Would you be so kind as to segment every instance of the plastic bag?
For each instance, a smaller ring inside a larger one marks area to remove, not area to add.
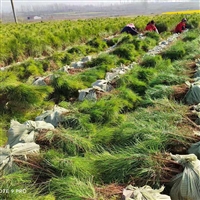
[[[164,186],[157,190],[152,189],[150,186],[146,185],[142,187],[138,188],[139,187],[133,187],[132,185],[128,185],[123,191],[123,195],[125,200],[171,200],[171,199],[168,195],[160,194],[164,189]]]
[[[62,122],[64,119],[63,114],[68,112],[70,111],[66,109],[55,105],[53,109],[52,110],[48,110],[43,113],[39,116],[35,118],[37,124],[37,121],[44,121],[48,123],[50,123],[54,126],[57,127],[61,121]]]
[[[173,186],[172,187],[170,193],[171,199],[174,200],[199,200],[200,198],[200,162],[194,154],[190,154],[188,155],[171,155],[171,157],[183,166],[185,167],[183,172],[174,177],[171,182]]]
[[[198,82],[200,81],[196,82],[190,85],[190,88],[186,94],[184,98],[185,102],[190,105],[195,104],[196,104],[200,103],[200,82]]]
[[[11,121],[10,129],[8,131],[8,140],[7,144],[9,144],[11,148],[12,147],[17,144],[20,143],[27,143],[34,142],[35,134],[35,132],[41,129],[50,129],[50,130],[54,129],[54,126],[52,124],[44,122],[45,121],[37,121],[37,122],[29,120],[22,124],[21,125],[18,121],[12,120]]]
[[[9,148],[1,148],[0,146],[0,171],[9,163],[10,159],[9,157],[11,152]]]
[[[195,154],[199,160],[200,158],[200,140],[199,142],[192,144],[190,148],[188,149],[188,153],[191,154]]]

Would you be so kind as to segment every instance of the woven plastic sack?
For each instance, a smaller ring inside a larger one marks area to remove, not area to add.
[[[196,104],[200,103],[200,82],[198,81],[199,82],[195,82],[195,83],[190,85],[190,88],[186,94],[184,98],[185,102],[190,105]]]
[[[4,148],[0,148],[0,175],[4,174],[8,174],[13,172],[17,170],[17,166],[13,162],[13,156],[24,156],[26,159],[26,155],[31,153],[39,153],[40,146],[37,144],[33,142],[29,143],[19,143],[15,145],[10,149],[10,146],[8,145]]]
[[[5,148],[1,148],[0,146],[0,176],[2,176],[4,174],[8,174],[13,172],[17,170],[17,166],[13,163],[13,158],[11,154],[11,151],[9,146],[8,144]]]
[[[200,140],[199,142],[192,144],[190,148],[188,149],[188,153],[191,154],[195,154],[199,160],[200,158]]]
[[[44,121],[33,121],[29,120],[24,123],[28,128],[31,128],[36,131],[45,129],[48,130],[53,130],[54,128],[54,126],[50,123],[48,123]]]
[[[11,152],[9,148],[1,148],[0,146],[0,171],[3,170],[4,167],[10,162],[10,158],[9,157]]]
[[[92,85],[93,89],[96,85],[97,86],[103,90],[104,91],[111,91],[113,88],[107,80],[97,80],[96,82],[92,83]]]
[[[26,124],[21,124],[17,121],[13,120],[11,120],[11,124],[9,129],[8,132],[8,142],[7,142],[10,146],[11,147],[20,142],[26,142],[26,138],[27,140],[27,142],[33,142],[34,140],[34,135],[32,134],[29,135],[29,133],[34,129],[31,127],[27,127]]]
[[[114,80],[115,79],[119,78],[118,73],[119,72],[107,72],[105,78],[105,80],[110,81]]]
[[[27,143],[34,142],[35,134],[38,130],[45,129],[51,130],[55,128],[54,127],[52,124],[44,122],[44,121],[37,122],[29,120],[22,124],[17,121],[13,120],[11,120],[11,123],[10,128],[8,131],[8,140],[7,144],[11,147],[19,143]]]
[[[3,160],[4,161],[0,163],[0,176],[2,176],[4,174],[9,174],[17,170],[17,168],[16,164],[13,163],[13,158],[12,156],[8,156]]]
[[[68,112],[70,111],[66,109],[58,106],[56,104],[52,110],[48,110],[43,113],[39,116],[34,119],[37,121],[44,121],[48,123],[50,123],[54,126],[57,127],[61,121],[62,122],[64,119],[63,114]]]
[[[44,86],[46,86],[47,85],[44,80],[46,78],[44,77],[40,77],[36,79],[33,83],[33,85]]]
[[[138,188],[139,187],[133,187],[132,185],[128,185],[123,191],[123,194],[124,200],[171,200],[171,199],[168,195],[160,194],[164,189],[164,186],[157,190],[152,189],[150,186],[146,185],[142,187]]]
[[[84,101],[85,99],[90,100],[97,100],[97,97],[96,92],[94,88],[85,88],[87,89],[79,90],[78,89],[79,95],[78,100],[80,101]]]
[[[170,193],[171,199],[174,200],[200,200],[200,162],[194,154],[191,154],[187,155],[171,155],[171,157],[179,163],[184,167],[185,167],[183,172],[174,177],[171,182],[172,186]]]
[[[11,148],[11,155],[24,155],[32,153],[39,153],[40,147],[39,145],[33,142],[29,143],[19,143],[15,145]]]

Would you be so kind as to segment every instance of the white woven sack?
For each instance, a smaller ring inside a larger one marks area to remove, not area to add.
[[[194,154],[191,154],[187,155],[171,155],[171,157],[183,166],[185,167],[183,172],[174,177],[171,182],[173,186],[172,187],[170,193],[170,195],[172,200],[200,200],[200,162]]]
[[[41,129],[45,129],[50,130],[54,129],[54,127],[52,124],[44,122],[45,121],[37,121],[37,122],[29,120],[22,124],[21,125],[18,121],[12,120],[11,121],[10,129],[8,131],[8,140],[7,144],[10,145],[11,148],[15,145],[19,143],[27,143],[34,142],[35,138],[35,132]]]
[[[58,106],[56,104],[52,110],[48,110],[43,113],[39,116],[38,116],[35,118],[36,122],[37,125],[37,121],[46,121],[44,122],[49,123],[56,127],[60,124],[59,123],[63,121],[64,120],[63,115],[63,114],[68,112],[70,111],[66,109]],[[38,125],[37,126],[38,128]]]
[[[150,186],[146,185],[142,187],[138,188],[139,187],[133,187],[132,185],[128,185],[123,191],[123,195],[125,200],[171,200],[171,199],[168,195],[160,194],[164,189],[164,186],[157,190],[152,189]]]

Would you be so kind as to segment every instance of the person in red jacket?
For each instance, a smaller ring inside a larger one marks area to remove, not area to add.
[[[187,22],[186,18],[183,18],[180,23],[178,23],[175,29],[175,33],[182,33],[184,29],[185,31],[186,27],[185,29],[186,24],[186,20]]]
[[[147,25],[145,29],[145,31],[152,31],[150,32],[154,31],[158,33],[159,33],[155,25],[155,23],[153,19],[152,21],[150,21]]]

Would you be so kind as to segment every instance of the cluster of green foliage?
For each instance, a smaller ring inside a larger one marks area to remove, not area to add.
[[[7,65],[15,62],[20,61],[28,57],[37,57],[47,55],[51,55],[55,51],[59,50],[63,50],[75,43],[79,44],[90,40],[90,44],[94,47],[98,46],[101,43],[101,48],[106,47],[106,43],[102,46],[103,43],[97,37],[105,37],[122,29],[124,25],[130,23],[131,20],[139,30],[139,31],[143,31],[146,25],[150,20],[154,19],[158,28],[160,32],[171,31],[175,26],[185,15],[160,15],[158,16],[151,17],[149,16],[139,16],[131,18],[122,17],[118,18],[109,18],[99,19],[81,20],[73,21],[69,20],[53,22],[33,23],[20,24],[16,25],[12,24],[0,24],[0,38],[1,42],[0,57],[0,65]],[[196,28],[200,25],[198,24],[199,14],[194,14],[187,17],[188,19],[188,24],[190,24],[191,28]],[[115,39],[111,40],[114,41]]]
[[[93,39],[87,42],[86,44],[92,46],[90,47],[94,47],[96,49],[101,51],[106,49],[107,47],[107,46],[106,42],[99,38],[93,38]]]
[[[199,30],[192,30],[191,32],[186,35],[183,39],[183,41],[191,41],[197,38],[199,34],[198,31]]]
[[[156,65],[157,64],[162,61],[160,60],[162,59],[161,56],[157,55],[155,56],[145,56],[142,61],[141,64],[142,66],[147,67],[155,67]]]
[[[149,31],[145,33],[145,36],[155,39],[157,42],[158,43],[160,39],[160,35],[155,32],[149,32]]]
[[[163,51],[163,56],[165,59],[169,59],[168,58],[172,60],[175,60],[183,58],[186,53],[186,51],[185,50],[182,42],[180,42],[175,45],[177,46],[172,46],[171,48],[164,52]]]

